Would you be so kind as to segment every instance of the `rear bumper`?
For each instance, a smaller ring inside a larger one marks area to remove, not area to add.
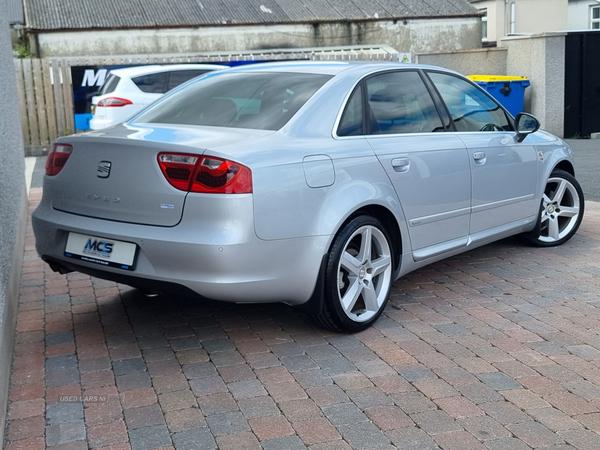
[[[177,285],[206,298],[232,302],[283,302],[293,305],[305,303],[314,291],[322,259],[329,241],[329,236],[315,236],[269,241],[261,240],[255,235],[251,195],[222,197],[222,201],[228,204],[207,217],[206,213],[193,214],[203,203],[201,198],[190,196],[186,202],[185,212],[180,223],[173,227],[162,227],[116,222],[80,216],[54,210],[44,199],[32,216],[37,252],[46,260],[55,265],[147,289],[161,290],[158,286]],[[128,271],[65,257],[64,250],[69,232],[135,243],[138,247],[135,270]]]

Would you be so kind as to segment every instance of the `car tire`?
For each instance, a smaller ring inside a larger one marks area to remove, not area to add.
[[[583,192],[579,183],[571,174],[556,168],[551,174],[546,184],[536,227],[532,231],[523,236],[529,244],[539,247],[549,247],[561,245],[567,241],[575,234],[581,223],[584,211],[584,199]]]
[[[352,219],[343,226],[334,239],[327,260],[324,285],[324,303],[321,313],[315,317],[316,323],[336,331],[355,332],[368,328],[378,319],[385,307],[390,293],[393,274],[393,249],[388,232],[378,219],[364,214]]]

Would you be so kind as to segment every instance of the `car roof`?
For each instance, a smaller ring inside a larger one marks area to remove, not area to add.
[[[171,64],[167,65],[148,65],[122,68],[111,70],[110,73],[121,77],[131,77],[155,73],[176,71],[183,70],[220,70],[229,68],[225,65],[211,64]]]
[[[429,69],[440,70],[452,73],[458,73],[453,71],[439,67],[420,64],[393,62],[374,62],[366,61],[362,62],[328,61],[312,61],[300,60],[296,61],[272,62],[239,66],[228,70],[228,72],[284,72],[307,73],[330,75],[335,75],[345,72],[351,73],[359,76],[381,70],[408,69]]]

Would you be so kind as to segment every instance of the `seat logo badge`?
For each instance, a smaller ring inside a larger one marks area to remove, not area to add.
[[[111,166],[111,162],[107,161],[101,161],[98,167],[97,176],[101,178],[108,178],[110,174]]]

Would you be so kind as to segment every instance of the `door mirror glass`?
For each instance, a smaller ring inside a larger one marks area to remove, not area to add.
[[[539,121],[533,116],[529,114],[525,113],[521,113],[516,116],[515,122],[515,126],[517,133],[517,141],[521,142],[530,134],[535,132],[539,129],[540,125]]]

